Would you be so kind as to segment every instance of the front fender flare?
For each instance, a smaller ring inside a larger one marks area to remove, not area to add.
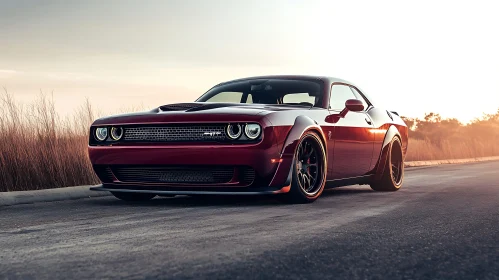
[[[291,184],[292,168],[293,160],[296,148],[301,138],[306,132],[311,131],[317,133],[323,144],[326,155],[326,163],[327,161],[327,148],[324,134],[321,128],[316,121],[307,116],[301,115],[296,117],[295,121],[287,136],[280,153],[281,161],[278,166],[275,174],[271,181],[270,186],[289,185]]]
[[[281,156],[293,156],[295,152],[298,143],[301,138],[305,132],[312,131],[318,133],[327,154],[327,149],[325,139],[326,139],[321,127],[320,127],[316,121],[307,116],[300,115],[296,118],[292,128],[288,134],[281,151]]]

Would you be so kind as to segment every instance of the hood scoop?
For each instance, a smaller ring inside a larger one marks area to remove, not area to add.
[[[195,108],[199,107],[204,106],[204,104],[196,103],[174,103],[176,104],[172,104],[164,105],[159,107],[159,111],[184,111]]]
[[[193,103],[177,103],[165,105],[158,107],[152,111],[158,113],[172,111],[177,111],[192,112],[201,111],[220,108],[233,107],[247,107],[253,108],[255,107],[250,104],[232,103],[206,102],[197,102]]]

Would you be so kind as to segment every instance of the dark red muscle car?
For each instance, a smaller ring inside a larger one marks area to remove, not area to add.
[[[235,80],[218,84],[209,90],[194,102],[164,105],[147,112],[119,115],[98,119],[91,125],[89,143],[89,156],[94,169],[103,184],[91,190],[109,191],[117,198],[130,201],[148,200],[156,196],[193,195],[238,195],[273,194],[286,201],[294,203],[312,202],[319,197],[325,188],[357,184],[368,184],[376,191],[397,191],[402,185],[404,174],[404,160],[408,145],[408,128],[398,114],[381,108],[358,87],[349,82],[335,78],[310,76],[263,76]]]

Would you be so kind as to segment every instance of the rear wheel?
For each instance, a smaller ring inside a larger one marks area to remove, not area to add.
[[[315,201],[321,194],[324,189],[326,176],[325,170],[326,166],[326,154],[322,142],[316,133],[308,132],[302,136],[295,152],[292,175],[292,179],[290,191],[282,196],[285,202],[292,203],[309,203]]]
[[[382,177],[379,181],[372,182],[370,185],[373,190],[380,191],[395,191],[401,188],[402,186],[404,175],[404,162],[401,143],[399,137],[394,137],[390,143],[387,160],[385,166]]]
[[[115,197],[121,200],[128,201],[138,202],[141,201],[146,201],[150,200],[156,196],[155,194],[143,193],[138,193],[120,192],[111,192]]]

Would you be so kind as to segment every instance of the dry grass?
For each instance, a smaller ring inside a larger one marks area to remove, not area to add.
[[[495,156],[499,155],[499,142],[495,141],[490,141],[488,142],[477,140],[450,141],[446,140],[442,141],[441,146],[438,145],[428,140],[413,139],[409,139],[409,146],[406,160],[409,161],[434,160],[449,159],[454,159],[469,158],[491,156]]]
[[[98,179],[94,174],[87,155],[88,130],[90,124],[97,116],[88,101],[77,111],[72,119],[61,119],[55,111],[53,100],[42,94],[31,104],[23,106],[15,101],[6,91],[0,95],[0,192],[7,191],[32,190],[98,183]],[[457,158],[463,158],[499,155],[499,141],[485,141],[468,137],[458,138],[454,137],[450,140],[440,140],[438,144],[429,140],[410,139],[407,160],[427,160]],[[129,108],[121,111],[138,110],[142,108]]]
[[[53,102],[44,95],[40,95],[39,99],[28,106],[20,106],[6,91],[1,97],[0,112],[0,191],[34,190],[97,183],[98,179],[94,174],[87,155],[87,128],[94,117],[92,109],[88,102],[76,113],[73,119],[61,120],[55,111]]]

